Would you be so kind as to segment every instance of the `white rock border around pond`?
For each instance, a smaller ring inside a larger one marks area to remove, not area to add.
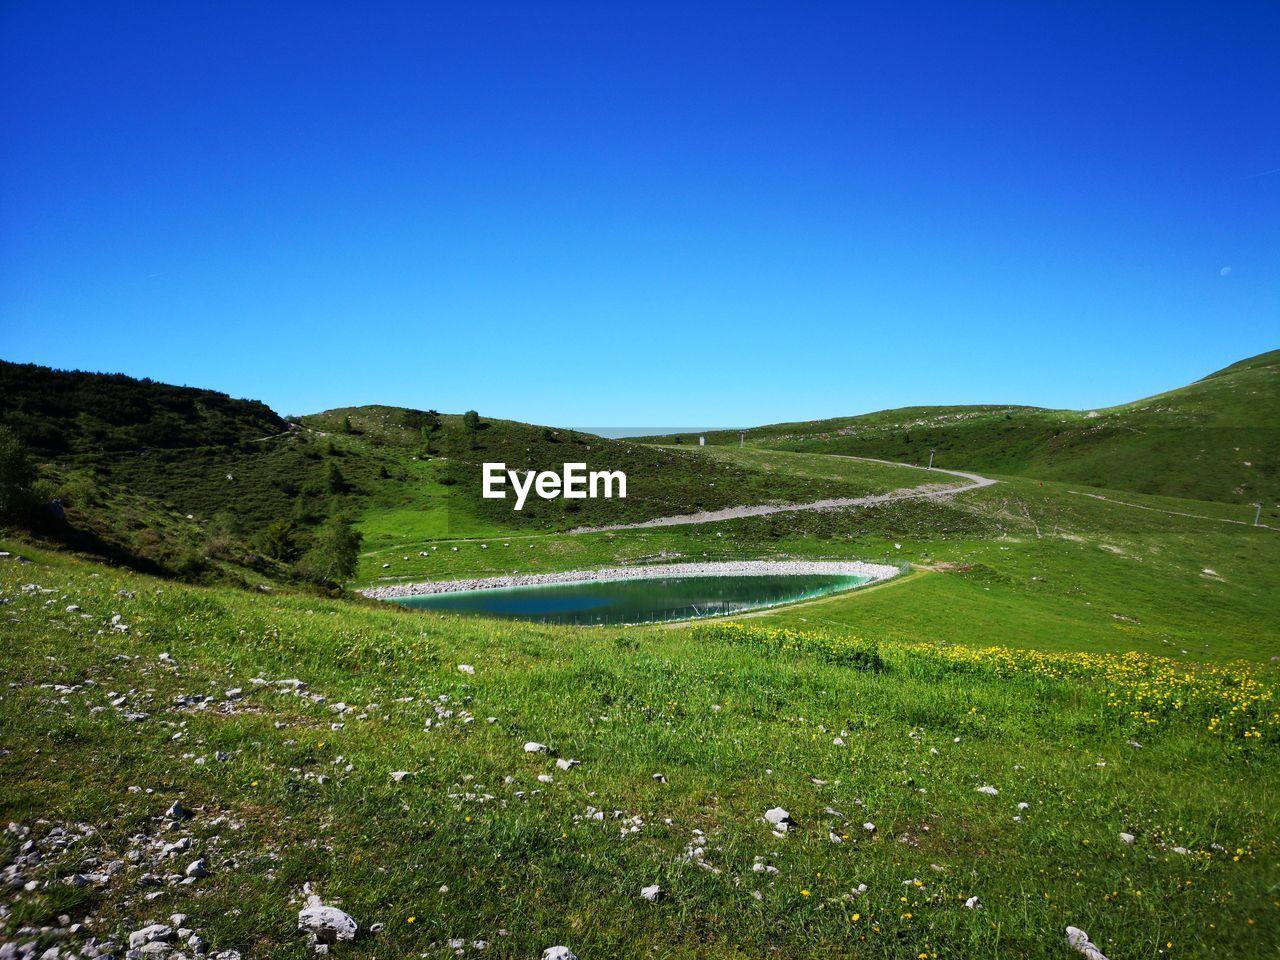
[[[858,561],[727,561],[657,565],[570,571],[389,585],[362,589],[358,593],[373,599],[390,599],[458,592],[541,585],[693,577],[799,575],[830,575],[866,577],[869,584],[888,580],[902,572],[899,566]]]

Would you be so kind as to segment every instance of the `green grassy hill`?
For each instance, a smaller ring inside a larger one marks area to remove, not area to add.
[[[360,938],[334,952],[350,957],[467,955],[525,959],[561,943],[581,957],[985,957],[1063,958],[1065,926],[1082,926],[1109,957],[1270,957],[1280,934],[1280,763],[1280,507],[1269,503],[1257,528],[1243,506],[1005,473],[1000,484],[941,499],[569,535],[572,526],[704,506],[895,490],[942,477],[827,455],[821,445],[852,439],[823,425],[766,428],[746,448],[640,445],[484,417],[471,431],[461,417],[384,406],[319,413],[262,440],[241,432],[220,445],[114,448],[98,457],[41,448],[42,480],[67,494],[72,523],[156,553],[157,571],[272,585],[270,593],[175,582],[86,560],[19,534],[0,541],[0,659],[0,824],[0,868],[11,882],[0,886],[0,940],[122,954],[130,933],[177,912],[216,951],[299,959],[314,954],[295,927],[305,884],[360,922]],[[288,516],[304,536],[340,514],[366,534],[356,583],[563,570],[666,559],[859,559],[912,565],[886,584],[723,621],[644,628],[560,628],[454,617],[288,588],[289,563],[245,558],[255,526]],[[597,500],[598,513],[538,510],[523,518],[473,487],[483,460],[540,468],[599,457],[636,473],[636,505]],[[1258,358],[1169,395],[1081,419],[1220,418],[1261,410],[1275,359]],[[936,414],[956,436],[984,436],[995,459],[1002,428],[1055,414],[1020,407]],[[849,421],[887,445],[906,421],[897,412]],[[775,834],[763,814],[782,806],[797,828]],[[204,573],[182,567],[182,556],[203,557]],[[180,877],[200,857],[208,875]],[[176,799],[192,816],[165,818]],[[253,424],[247,407],[225,421]]]
[[[253,582],[286,576],[318,527],[335,517],[355,524],[371,547],[415,546],[445,538],[492,536],[635,522],[674,514],[752,504],[800,502],[881,492],[922,482],[915,472],[882,464],[800,469],[803,458],[793,458],[787,469],[726,456],[714,457],[484,416],[469,430],[465,416],[381,406],[335,409],[287,423],[260,403],[114,375],[59,372],[29,365],[0,365],[7,389],[0,404],[0,424],[13,430],[40,463],[45,496],[60,499],[68,522],[53,533],[85,552],[184,577],[229,577]],[[480,495],[483,462],[505,462],[510,469],[559,471],[565,462],[585,462],[591,470],[621,470],[629,477],[626,499],[544,500],[532,495],[522,511],[512,510],[514,500],[487,500]],[[263,532],[274,524],[289,524],[292,549],[273,552],[262,545]]]
[[[747,443],[777,449],[874,457],[923,464],[934,449],[938,466],[1070,481],[1114,489],[1234,503],[1277,502],[1280,490],[1280,350],[1239,362],[1185,387],[1120,406],[1087,411],[1050,410],[1021,406],[910,407],[853,417],[763,426],[747,431]],[[707,434],[709,444],[738,444],[737,430]]]

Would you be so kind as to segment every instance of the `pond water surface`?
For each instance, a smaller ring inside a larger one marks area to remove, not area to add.
[[[865,583],[869,578],[849,575],[805,575],[715,576],[564,583],[462,591],[394,599],[405,606],[453,613],[558,624],[599,625],[664,622],[710,616],[721,616],[846,590]]]

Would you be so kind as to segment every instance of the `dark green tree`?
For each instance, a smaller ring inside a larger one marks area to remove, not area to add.
[[[332,494],[342,493],[347,490],[347,481],[336,463],[330,462],[328,468],[325,482],[327,491]]]
[[[17,519],[27,514],[35,504],[32,489],[36,473],[25,446],[13,432],[6,427],[0,426],[0,517]]]
[[[265,556],[283,562],[291,562],[297,555],[296,529],[291,521],[284,519],[278,519],[270,523],[260,532],[255,541],[256,548]]]
[[[477,437],[481,424],[480,417],[477,411],[473,410],[467,410],[463,416],[463,426],[469,437],[471,447],[474,449],[477,443]]]

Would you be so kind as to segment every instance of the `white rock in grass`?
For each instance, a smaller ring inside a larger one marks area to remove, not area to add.
[[[553,777],[548,774],[540,774],[536,777],[538,781],[545,784],[549,784],[553,782]]]
[[[458,671],[469,675],[474,675],[475,671],[474,667],[468,664],[460,664],[456,667]]]
[[[204,858],[199,858],[187,866],[184,873],[188,877],[197,879],[207,877],[209,873],[207,860]]]
[[[972,910],[982,909],[982,905],[978,896],[969,897],[965,902],[965,907]]]
[[[169,925],[159,924],[151,924],[133,932],[129,936],[129,945],[131,949],[138,949],[149,943],[156,942],[166,943],[172,941],[174,937],[173,929]]]
[[[660,886],[656,884],[649,886],[643,887],[640,892],[642,899],[651,902],[655,902],[662,896],[662,892]]]
[[[657,782],[662,783],[668,783],[668,778],[662,773],[656,773],[652,775],[652,779]]]
[[[398,783],[403,781],[413,773],[410,771],[393,771],[390,775],[393,780]]]
[[[764,815],[765,820],[779,831],[784,833],[796,828],[797,824],[791,817],[788,811],[780,807],[768,809]]]
[[[175,800],[165,813],[165,818],[172,821],[177,821],[190,818],[192,815],[191,811],[184,807],[180,800]]]
[[[840,737],[835,737],[832,741],[833,746],[841,747],[845,747],[845,741]]]
[[[352,917],[336,907],[323,905],[318,896],[312,895],[308,900],[308,906],[299,912],[298,929],[312,935],[318,944],[332,945],[337,942],[354,940],[358,931],[358,925]]]
[[[523,750],[526,753],[544,753],[548,752],[548,747],[544,744],[532,741],[524,743]],[[565,948],[557,948],[561,949]]]
[[[581,765],[581,761],[575,759],[565,758],[561,758],[556,760],[556,765],[559,769],[568,770],[576,766]]]
[[[1067,944],[1082,955],[1088,960],[1108,960],[1105,956],[1089,939],[1088,935],[1081,929],[1068,925],[1065,930]]]
[[[863,824],[863,829],[870,833],[874,833],[877,829],[875,823],[868,821]]]
[[[578,960],[577,956],[568,948],[564,946],[552,946],[543,951],[541,960]]]
[[[1136,842],[1136,836],[1131,833],[1125,832],[1120,832],[1119,837],[1123,842],[1129,845],[1134,845]]]
[[[993,786],[985,785],[977,788],[977,792],[993,796],[998,795],[999,790]]]
[[[1025,810],[1030,808],[1030,804],[1026,802],[1021,802],[1016,806],[1020,810]]]

